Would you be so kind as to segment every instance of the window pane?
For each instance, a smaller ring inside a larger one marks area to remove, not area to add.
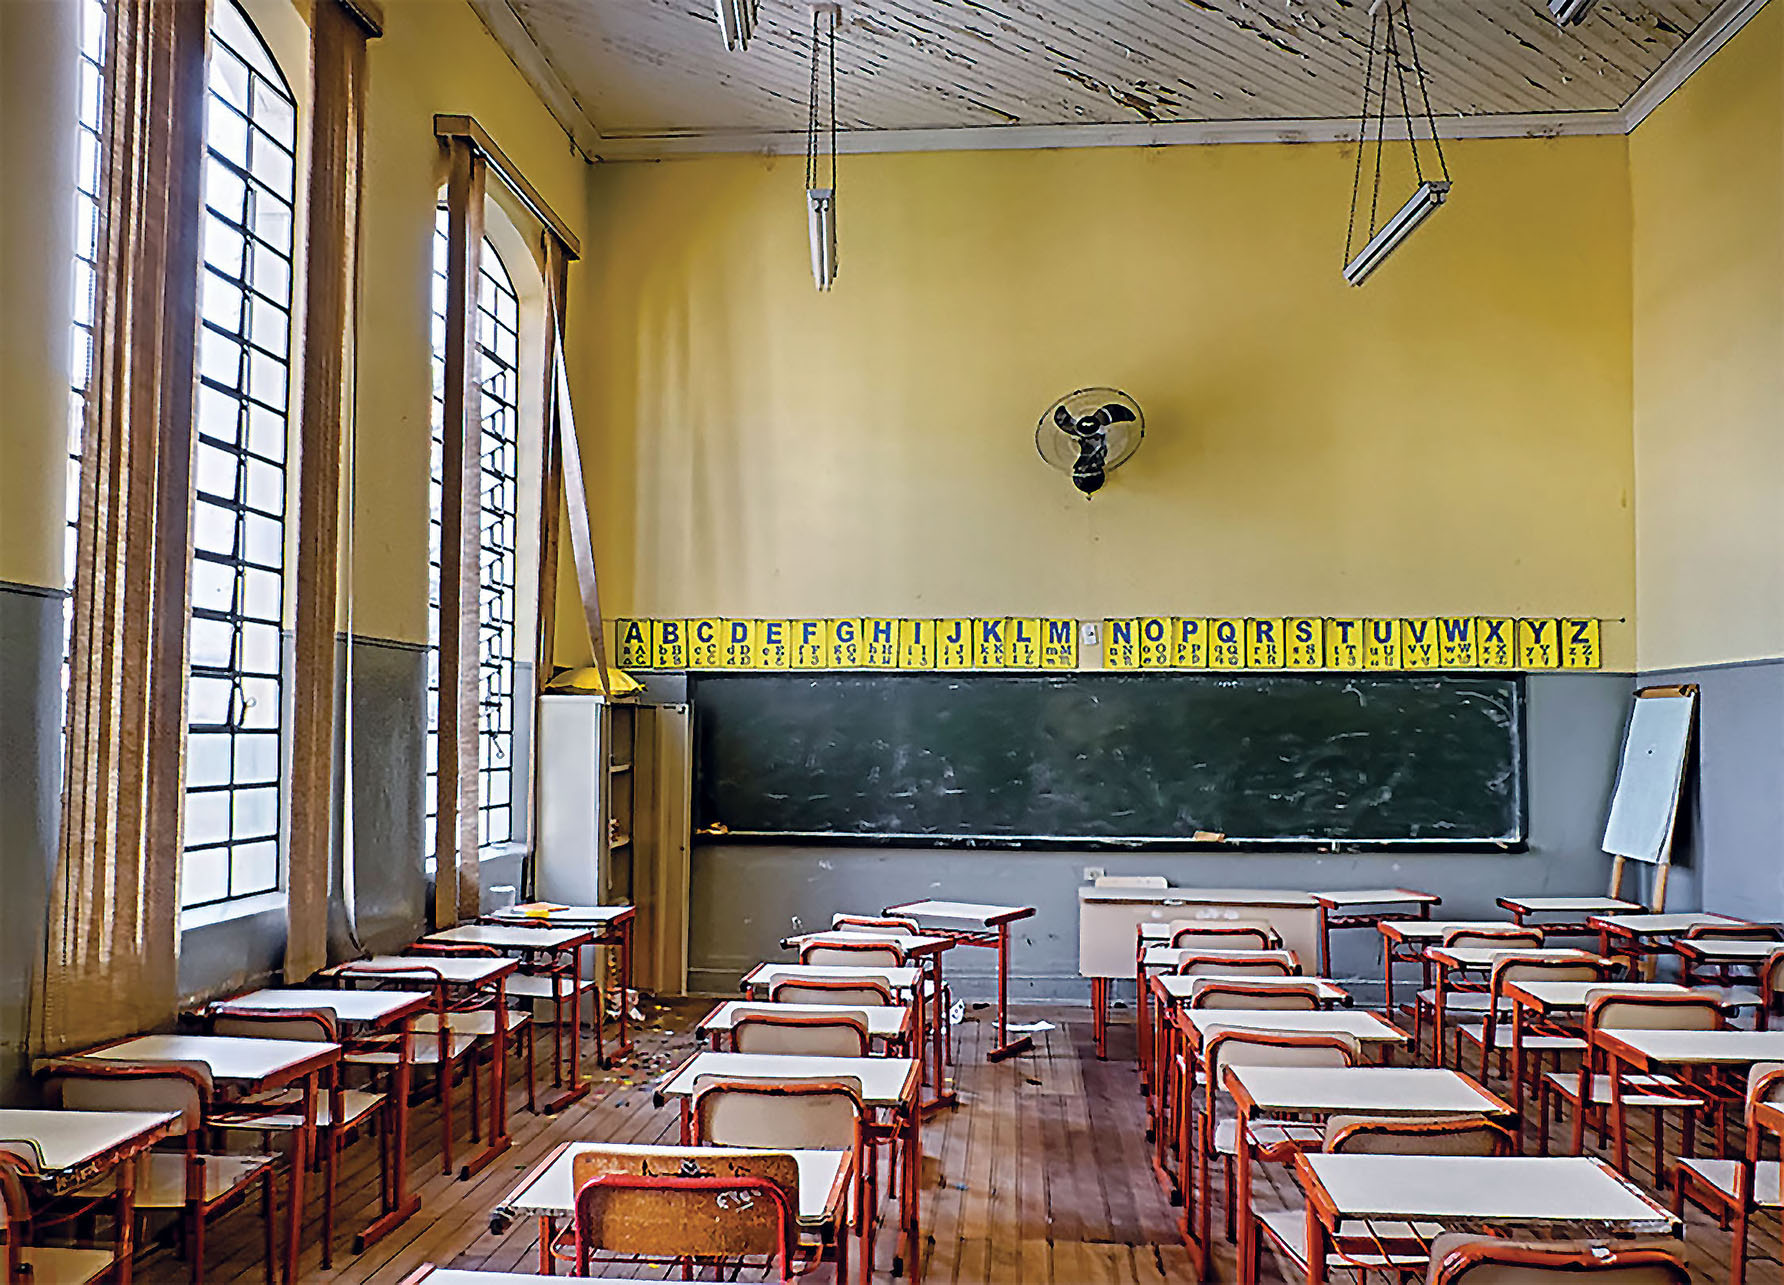
[[[286,452],[291,314],[291,185],[297,125],[295,102],[276,65],[233,0],[214,0],[209,83],[201,345],[195,518],[189,699],[187,836],[181,899],[188,906],[264,892],[278,887],[281,812],[284,654],[281,631],[284,596]]]

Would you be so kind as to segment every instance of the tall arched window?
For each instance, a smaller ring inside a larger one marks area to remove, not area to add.
[[[64,604],[64,633],[62,683],[65,704],[69,678],[68,661],[72,640],[73,584],[80,509],[80,468],[86,399],[92,376],[99,224],[98,190],[100,174],[102,115],[105,92],[104,59],[108,13],[103,0],[83,0],[79,7],[79,73],[74,218],[70,374],[71,386],[64,567],[68,594]]]
[[[295,98],[266,46],[234,0],[217,0],[213,7],[206,124],[205,197],[194,512],[185,835],[181,901],[186,908],[269,892],[279,887],[283,748],[285,526],[297,121]]]
[[[483,849],[513,841],[513,792],[515,785],[515,690],[519,395],[519,299],[494,245],[486,239],[481,248],[474,335],[481,410],[480,565],[478,674],[479,788],[479,846]],[[438,742],[442,476],[448,233],[446,210],[437,212],[434,241],[432,295],[433,417],[430,495],[430,577],[427,812],[424,849],[431,869],[436,840]]]

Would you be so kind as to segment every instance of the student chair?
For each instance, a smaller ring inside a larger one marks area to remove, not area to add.
[[[1586,962],[1574,962],[1510,956],[1497,960],[1491,969],[1487,1006],[1479,1024],[1459,1023],[1455,1029],[1455,1060],[1458,1070],[1464,1065],[1464,1046],[1479,1048],[1479,1079],[1484,1083],[1488,1079],[1490,1058],[1497,1051],[1500,1070],[1504,1074],[1509,1035],[1501,1036],[1512,1025],[1513,1007],[1505,994],[1506,985],[1520,981],[1597,981],[1602,976],[1602,965]],[[1525,1065],[1526,1079],[1541,1075],[1545,1058],[1555,1057],[1557,1070],[1562,1056],[1583,1053],[1586,1041],[1575,1035],[1525,1030],[1521,1040],[1522,1050],[1531,1060]],[[1512,1085],[1514,1107],[1522,1104],[1522,1082]]]
[[[1212,977],[1195,979],[1188,1007],[1195,1009],[1266,1009],[1292,1011],[1317,1011],[1321,1005],[1318,979],[1296,978],[1276,985],[1263,985],[1227,978]]]
[[[1291,1158],[1296,1150],[1319,1145],[1322,1134],[1317,1126],[1270,1122],[1254,1124],[1247,1139],[1240,1140],[1225,1071],[1236,1066],[1343,1067],[1357,1065],[1361,1059],[1360,1045],[1353,1036],[1335,1033],[1296,1033],[1214,1027],[1206,1028],[1198,1061],[1203,1091],[1199,1110],[1190,1076],[1195,1069],[1186,1060],[1182,1069],[1184,1110],[1179,1121],[1183,1162],[1187,1166],[1193,1154],[1195,1173],[1195,1243],[1200,1254],[1207,1255],[1211,1245],[1212,1168],[1218,1159],[1223,1168],[1225,1183],[1224,1229],[1229,1239],[1236,1239],[1239,1199],[1234,1164],[1238,1146],[1250,1144],[1259,1158],[1267,1161]]]
[[[1716,996],[1726,1009],[1757,1008],[1759,1029],[1765,1029],[1764,968],[1727,963],[1695,964],[1688,957],[1681,960],[1680,982],[1702,993]],[[1784,928],[1774,924],[1739,924],[1729,925],[1699,924],[1686,931],[1683,940],[1708,943],[1746,941],[1777,942],[1784,949]]]
[[[1571,1154],[1583,1154],[1587,1124],[1595,1119],[1601,1146],[1611,1126],[1612,1085],[1607,1073],[1614,1064],[1600,1041],[1600,1032],[1618,1029],[1665,1030],[1718,1030],[1727,1024],[1715,999],[1694,994],[1643,994],[1610,990],[1590,995],[1583,1025],[1587,1047],[1576,1076],[1551,1071],[1541,1078],[1538,1106],[1539,1150],[1546,1154],[1553,1099],[1559,1099],[1574,1110]],[[1620,1088],[1625,1109],[1646,1108],[1652,1112],[1655,1179],[1657,1187],[1665,1184],[1664,1118],[1668,1111],[1681,1113],[1683,1154],[1691,1154],[1697,1112],[1706,1106],[1706,1099],[1685,1082],[1668,1075],[1622,1073]],[[1626,1142],[1620,1120],[1613,1140],[1618,1158],[1625,1154]],[[1724,1133],[1718,1119],[1718,1136]]]
[[[854,915],[840,912],[833,915],[831,928],[863,935],[896,936],[919,935],[920,929],[916,920],[898,917]]]
[[[1446,947],[1500,949],[1541,948],[1544,934],[1539,928],[1527,928],[1509,924],[1504,927],[1456,928],[1445,931],[1441,944]],[[1479,1019],[1490,1007],[1489,997],[1484,991],[1451,983],[1445,989],[1445,1011],[1448,1016]],[[1412,1048],[1422,1056],[1426,1020],[1435,1021],[1435,986],[1426,986],[1416,994],[1413,1014],[1414,1038]],[[1436,1050],[1435,1062],[1441,1066],[1444,1032],[1437,1030],[1433,1044]],[[1430,981],[1430,965],[1426,966],[1426,982]]]
[[[645,1150],[580,1152],[573,1160],[575,1276],[589,1277],[596,1253],[680,1264],[688,1277],[696,1265],[762,1259],[782,1285],[789,1285],[798,1271],[799,1179],[797,1159],[783,1149],[718,1159],[685,1148],[664,1147]]]
[[[493,997],[473,997],[449,1008],[443,1019],[454,1034],[470,1036],[476,1043],[477,1051],[493,1059],[496,1016]],[[536,1113],[536,1060],[537,1026],[533,1021],[530,1000],[524,1010],[506,1006],[503,1015],[504,1030],[509,1049],[517,1055],[523,1050],[526,1058],[527,1109]],[[498,958],[500,953],[489,946],[456,943],[430,943],[423,941],[412,946],[409,953],[418,956]],[[413,1028],[418,1037],[437,1032],[440,1015],[424,1015],[416,1018]],[[469,1064],[474,1104],[477,1097],[477,1059],[474,1054]],[[499,1077],[492,1060],[491,1073],[492,1087]],[[507,995],[504,985],[504,1003],[511,1003],[514,997]]]
[[[1758,978],[1761,1000],[1756,1019],[1757,1029],[1769,1029],[1771,1017],[1784,1013],[1784,945],[1777,950],[1772,951],[1759,970]]]
[[[193,1285],[203,1285],[206,1227],[213,1217],[244,1201],[250,1188],[260,1188],[264,1229],[263,1257],[266,1285],[274,1280],[275,1204],[274,1179],[278,1161],[273,1156],[208,1154],[199,1150],[200,1138],[228,1119],[229,1109],[217,1104],[208,1067],[190,1062],[127,1063],[84,1059],[54,1060],[44,1068],[46,1101],[63,1110],[165,1111],[177,1113],[169,1137],[180,1144],[180,1150],[151,1150],[137,1157],[134,1203],[136,1211],[178,1210]],[[116,1177],[107,1173],[75,1191],[76,1198],[99,1198],[114,1192]]]
[[[1169,945],[1174,948],[1189,948],[1197,950],[1276,950],[1282,948],[1282,939],[1275,929],[1267,924],[1230,921],[1173,921],[1169,926]]]
[[[1784,1104],[1784,1063],[1755,1064],[1750,1070],[1745,1098],[1746,1145],[1741,1159],[1716,1159],[1682,1156],[1675,1170],[1674,1214],[1683,1219],[1686,1200],[1713,1214],[1731,1231],[1730,1285],[1744,1285],[1750,1222],[1758,1211],[1784,1209],[1784,1195],[1780,1189],[1780,1161],[1761,1159],[1764,1139],[1768,1131],[1784,1145],[1784,1117],[1777,1109]]]
[[[731,1050],[744,1053],[846,1057],[864,1057],[871,1051],[868,1014],[863,1011],[812,1012],[791,1010],[771,1004],[758,1007],[740,1008],[735,1011],[730,1037]]]
[[[878,1206],[866,1194],[874,1185],[873,1168],[866,1163],[867,1116],[859,1081],[849,1076],[820,1081],[777,1081],[739,1077],[699,1076],[689,1108],[694,1143],[702,1145],[833,1151],[846,1154],[837,1186],[835,1213],[825,1236],[835,1244],[838,1282],[848,1279],[848,1226],[852,1220],[861,1238],[861,1285],[868,1285],[872,1269],[873,1225]]]
[[[833,977],[812,976],[801,978],[783,978],[770,985],[770,1002],[774,1004],[821,1004],[866,1007],[896,1006],[892,990],[886,983],[873,978]]]
[[[1679,1255],[1668,1247],[1620,1245],[1606,1242],[1517,1241],[1466,1233],[1442,1233],[1431,1244],[1425,1285],[1566,1285],[1589,1276],[1591,1285],[1689,1285],[1691,1277]]]
[[[1302,969],[1298,956],[1290,950],[1266,950],[1260,949],[1199,952],[1181,956],[1171,971],[1177,976],[1300,976]]]
[[[34,1282],[58,1285],[83,1285],[112,1276],[114,1261],[112,1253],[98,1249],[40,1247],[32,1246],[32,1213],[25,1182],[28,1171],[24,1161],[7,1151],[0,1151],[0,1238],[4,1243],[4,1280],[7,1285],[30,1285]]]
[[[800,964],[815,966],[835,965],[867,967],[908,967],[907,957],[903,948],[894,941],[859,941],[829,940],[807,942],[800,949]]]
[[[334,1225],[335,1186],[339,1155],[351,1133],[384,1112],[388,1097],[383,1093],[344,1088],[339,1084],[340,1066],[330,1068],[316,1100],[317,1160],[323,1172],[322,1268],[331,1267]],[[209,1029],[213,1035],[239,1037],[341,1043],[334,1015],[326,1010],[280,1011],[229,1007],[225,1004],[209,1009]],[[287,1087],[236,1101],[232,1115],[219,1123],[221,1128],[260,1133],[265,1147],[272,1134],[289,1134],[303,1126],[302,1089]],[[382,1190],[390,1190],[393,1159],[390,1142],[394,1135],[394,1119],[379,1133]],[[341,1115],[337,1126],[335,1115],[337,1106]]]
[[[1161,985],[1148,978],[1146,985],[1151,997],[1140,1015],[1145,1036],[1141,1043],[1142,1089],[1154,1130],[1148,1137],[1162,1137],[1156,1132],[1159,1103],[1173,1092],[1173,1077],[1169,1071],[1175,1063],[1177,1034],[1172,1024],[1172,1006]],[[1301,973],[1300,962],[1291,950],[1230,950],[1183,955],[1171,971],[1175,976],[1198,977],[1292,976]]]

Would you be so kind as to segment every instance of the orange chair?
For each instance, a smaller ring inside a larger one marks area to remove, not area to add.
[[[28,1170],[22,1160],[8,1152],[0,1150],[0,1237],[4,1242],[5,1285],[31,1285],[32,1281],[50,1285],[83,1285],[113,1276],[114,1256],[105,1250],[32,1246],[32,1212],[25,1185]]]
[[[1535,1285],[1550,1278],[1558,1285],[1589,1277],[1593,1285],[1690,1285],[1691,1277],[1680,1257],[1670,1249],[1599,1242],[1514,1241],[1463,1233],[1447,1233],[1433,1240],[1425,1285]]]
[[[1784,1145],[1784,1117],[1778,1109],[1784,1101],[1784,1064],[1757,1064],[1750,1069],[1745,1102],[1746,1144],[1742,1159],[1681,1158],[1675,1170],[1674,1213],[1682,1218],[1686,1200],[1718,1216],[1732,1231],[1730,1285],[1740,1285],[1744,1282],[1750,1222],[1757,1211],[1784,1209],[1780,1161],[1761,1159],[1762,1143],[1769,1131]]]

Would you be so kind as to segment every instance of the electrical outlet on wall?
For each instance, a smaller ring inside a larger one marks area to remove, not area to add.
[[[1093,883],[1105,875],[1105,869],[1101,867],[1088,866],[1083,868],[1083,880],[1087,883]]]

